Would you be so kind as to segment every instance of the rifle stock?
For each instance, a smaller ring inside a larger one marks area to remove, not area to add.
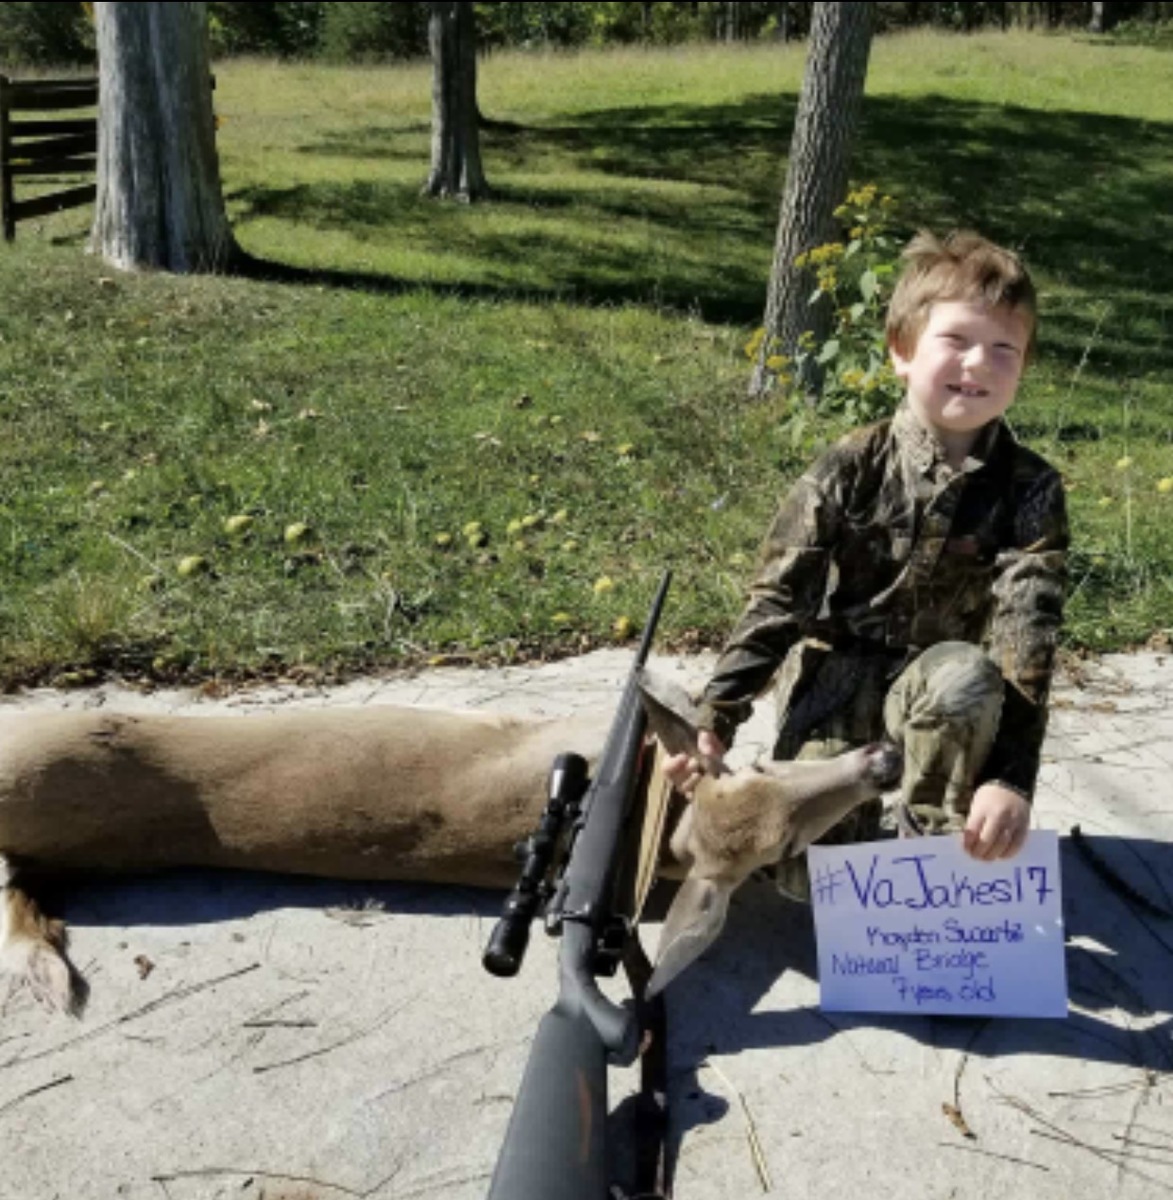
[[[615,909],[615,885],[622,841],[632,815],[647,725],[636,680],[647,656],[671,578],[667,571],[660,583],[619,707],[594,776],[588,785],[570,843],[565,871],[547,910],[547,929],[561,933],[559,998],[538,1026],[490,1188],[488,1200],[605,1200],[609,1183],[606,1139],[608,1063],[631,1065],[638,1053],[639,1027],[632,1010],[614,1005],[598,988],[595,975],[615,968],[622,949],[613,939],[625,941],[630,931]]]

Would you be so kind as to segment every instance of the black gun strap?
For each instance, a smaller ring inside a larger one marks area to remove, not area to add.
[[[667,1017],[663,994],[659,994],[650,1000],[645,999],[645,993],[653,968],[640,942],[637,929],[627,941],[622,962],[636,1000],[641,1036],[640,1069],[640,1092],[636,1098],[634,1128],[634,1192],[626,1196],[613,1196],[613,1200],[670,1200],[671,1193],[667,1153],[668,1125],[667,1087]]]

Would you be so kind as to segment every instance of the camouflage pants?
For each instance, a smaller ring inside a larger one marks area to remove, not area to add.
[[[890,663],[881,656],[859,657],[828,650],[806,666],[812,673],[803,686],[782,676],[787,701],[774,757],[806,759],[828,757],[886,737],[902,747],[905,762],[897,820],[903,833],[945,833],[963,829],[973,796],[975,778],[994,741],[1001,712],[1003,688],[1002,675],[979,647],[963,642],[944,642],[921,653],[889,684]],[[819,840],[824,845],[873,840],[882,835],[883,805],[878,799],[860,806]],[[777,877],[779,889],[799,900],[810,898],[805,856],[779,864]],[[820,713],[814,725],[804,728],[803,713]]]

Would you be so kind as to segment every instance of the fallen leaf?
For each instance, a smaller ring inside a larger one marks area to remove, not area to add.
[[[942,1102],[942,1112],[964,1137],[971,1140],[977,1140],[976,1135],[972,1132],[960,1110],[955,1106],[946,1102]]]

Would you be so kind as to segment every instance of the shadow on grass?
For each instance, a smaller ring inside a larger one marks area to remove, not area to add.
[[[364,181],[247,188],[235,194],[243,222],[262,215],[373,240],[401,239],[462,271],[456,257],[478,262],[477,278],[442,286],[465,295],[571,298],[584,303],[649,302],[723,322],[756,321],[762,306],[782,168],[794,111],[794,97],[754,96],[737,105],[621,108],[583,114],[577,123],[487,131],[483,148],[490,176],[500,179],[494,204],[469,208],[426,201],[408,185]],[[1133,372],[1168,368],[1173,360],[1162,314],[1173,287],[1173,260],[1161,250],[1173,237],[1168,197],[1173,126],[1114,116],[1005,107],[935,96],[866,99],[852,174],[898,194],[909,228],[971,226],[1022,250],[1053,287],[1075,292],[1074,308],[1043,329],[1048,353],[1073,364],[1095,336],[1098,362],[1107,369]],[[330,137],[303,152],[369,157],[394,151],[395,132],[381,126]],[[304,271],[290,280],[401,290],[421,283],[344,271]],[[600,176],[597,186],[561,182],[570,173]],[[511,172],[530,175],[525,187],[508,181]],[[1110,308],[1097,334],[1101,298]],[[551,186],[533,183],[548,171]]]
[[[257,188],[233,197],[249,205],[249,216],[272,215],[284,220],[308,223],[319,229],[345,230],[360,240],[403,233],[417,251],[428,246],[439,259],[457,255],[478,261],[475,278],[408,278],[376,272],[292,265],[243,253],[235,266],[239,274],[268,281],[389,294],[426,290],[435,294],[498,301],[558,301],[593,306],[648,304],[663,309],[698,313],[708,322],[746,324],[760,318],[761,274],[734,262],[716,279],[699,263],[673,263],[660,248],[643,253],[623,243],[578,244],[561,232],[536,226],[509,232],[473,225],[465,208],[419,199],[411,189],[390,185],[355,184],[348,188],[303,185],[275,192]],[[540,198],[498,191],[498,205],[514,203],[531,210],[581,209],[581,197],[543,194]],[[412,206],[426,205],[445,209],[426,220],[407,220],[401,215]],[[644,240],[655,241],[654,227]],[[642,266],[633,272],[633,260]]]

